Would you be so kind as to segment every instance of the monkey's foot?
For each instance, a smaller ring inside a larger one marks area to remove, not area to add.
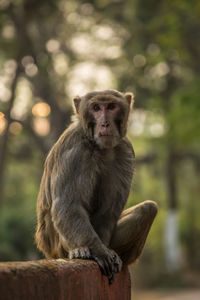
[[[90,251],[88,247],[79,247],[81,248],[77,248],[70,250],[69,251],[69,258],[72,259],[87,259],[91,258],[91,256]]]
[[[117,273],[121,271],[122,266],[122,262],[118,255],[113,251],[114,252],[113,257],[114,268],[114,272]]]
[[[115,273],[119,273],[121,270],[122,266],[122,262],[118,255],[113,251],[114,253],[113,252],[113,257],[114,271],[110,277],[108,277],[109,281],[109,284],[112,284],[115,278]]]

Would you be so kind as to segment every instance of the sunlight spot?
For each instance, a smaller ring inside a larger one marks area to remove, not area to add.
[[[48,52],[52,53],[57,52],[60,48],[60,42],[54,39],[50,39],[46,44],[46,48]]]
[[[4,113],[0,112],[0,134],[4,134],[3,133],[5,129],[7,124],[7,119],[6,121]]]
[[[17,66],[17,62],[13,59],[9,59],[11,60],[7,60],[4,64],[4,70],[7,75],[9,75],[13,74],[16,70]]]
[[[33,64],[34,62],[34,60],[32,56],[24,56],[21,61],[23,66],[25,67],[29,64]]]
[[[22,125],[18,122],[12,122],[9,127],[9,131],[13,134],[16,135],[20,133],[22,129]]]
[[[135,55],[133,59],[133,64],[134,62],[135,67],[143,67],[146,63],[146,59],[143,55],[139,54],[137,55]]]
[[[119,58],[122,54],[122,51],[120,47],[116,46],[110,46],[112,47],[108,47],[105,52],[105,57],[109,59],[115,59]]]
[[[99,26],[95,26],[93,29],[93,30],[95,34],[95,35],[98,39],[107,40],[111,39],[113,37],[114,33],[111,27],[106,26],[102,26],[103,25]]]
[[[114,88],[116,87],[114,79],[110,69],[103,65],[98,65],[94,63],[90,63],[88,62],[86,63],[81,63],[76,65],[72,70],[69,75],[69,81],[67,84],[66,89],[66,93],[70,95],[71,97],[75,97],[73,96],[79,94],[81,95],[84,94],[90,90],[101,90],[110,88]]]
[[[51,110],[49,105],[47,103],[43,102],[38,102],[40,103],[36,103],[32,108],[32,113],[34,116],[41,117],[46,117],[50,114]]]
[[[11,96],[11,92],[1,81],[0,84],[0,101],[3,102],[8,102]]]
[[[168,65],[166,64],[168,63],[162,62],[159,63],[154,67],[150,69],[149,74],[151,77],[155,78],[164,76],[168,74],[170,70]]]
[[[2,36],[7,39],[11,39],[14,38],[15,34],[15,29],[13,25],[11,24],[7,25],[5,25],[2,30]]]
[[[25,72],[29,77],[33,77],[38,73],[38,69],[36,65],[33,63],[28,63],[25,68]]]
[[[67,17],[67,20],[70,24],[75,25],[79,23],[80,21],[80,16],[75,12],[70,13]]]
[[[153,44],[149,44],[147,49],[147,53],[152,56],[155,56],[160,54],[160,48],[157,44],[151,43]]]
[[[33,119],[33,128],[36,133],[41,136],[45,136],[49,133],[50,129],[50,123],[48,119],[46,119],[37,117]]]
[[[165,130],[164,129],[164,124],[162,123],[158,123],[154,122],[156,123],[151,124],[149,128],[149,130],[152,136],[157,137],[159,137],[163,135]]]
[[[86,3],[82,5],[81,6],[81,12],[85,15],[91,15],[93,13],[94,9],[94,8],[90,3]]]
[[[119,58],[122,54],[121,43],[120,39],[116,39],[113,35],[111,39],[100,40],[100,37],[96,37],[90,34],[86,33],[80,33],[82,34],[77,34],[71,39],[70,44],[71,47],[74,52],[78,55],[85,61],[87,60],[92,61],[97,61],[97,59],[114,59]],[[105,27],[104,29],[100,28],[99,27],[99,31],[101,29],[104,31]],[[106,27],[107,29],[109,32],[109,28]],[[95,32],[94,35],[96,34]]]
[[[53,60],[55,72],[59,75],[62,76],[66,74],[68,69],[68,63],[65,55],[63,54],[65,53],[58,53],[53,56]]]
[[[18,82],[16,90],[16,97],[14,101],[14,104],[11,111],[11,116],[13,119],[22,120],[24,119],[29,111],[32,100],[32,91],[30,83],[24,78],[21,78]]]
[[[146,116],[146,112],[142,110],[137,109],[136,108],[132,114],[131,113],[130,120],[130,130],[129,128],[130,133],[134,136],[140,136],[144,131]]]
[[[74,38],[72,38],[71,43],[72,49],[78,54],[82,54],[87,55],[92,50],[94,45],[92,44],[92,40],[90,35],[88,34],[84,34],[80,35],[74,36]]]
[[[130,133],[134,136],[139,136],[143,134],[147,135],[145,136],[153,137],[157,138],[163,136],[166,130],[166,128],[164,120],[161,114],[150,111],[139,109],[135,109],[131,115],[130,118]]]
[[[0,9],[2,9],[2,10],[7,8],[9,6],[10,2],[10,0],[1,0],[0,3]]]
[[[156,67],[157,71],[156,69],[158,75],[161,77],[162,76],[164,76],[169,73],[169,66],[164,62],[160,62]]]

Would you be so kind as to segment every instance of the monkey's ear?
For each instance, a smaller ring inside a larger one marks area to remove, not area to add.
[[[76,113],[78,114],[79,112],[79,107],[81,100],[82,99],[78,96],[76,96],[73,100],[74,105]]]
[[[131,110],[134,103],[134,97],[133,93],[129,92],[125,93],[125,98],[127,101],[130,107]]]

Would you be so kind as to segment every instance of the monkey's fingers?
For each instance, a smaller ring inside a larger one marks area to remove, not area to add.
[[[72,259],[79,259],[77,258],[83,259],[87,259],[91,258],[90,249],[89,251],[88,247],[79,247],[81,248],[76,248],[69,251],[69,258]]]

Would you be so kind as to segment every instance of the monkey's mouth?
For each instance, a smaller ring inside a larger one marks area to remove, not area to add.
[[[100,137],[114,137],[113,134],[109,134],[105,133],[104,135],[104,133],[100,133],[99,136]]]

